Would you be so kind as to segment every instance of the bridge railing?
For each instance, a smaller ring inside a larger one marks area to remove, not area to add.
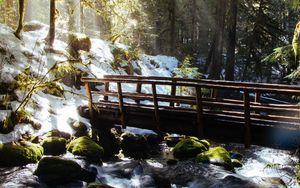
[[[149,76],[151,77],[120,75],[107,75],[100,79],[86,78],[81,79],[85,84],[85,86],[89,100],[89,108],[92,113],[95,106],[102,107],[118,107],[120,115],[120,120],[123,126],[126,127],[126,108],[141,108],[153,109],[157,129],[160,130],[160,111],[178,111],[187,112],[196,114],[197,128],[197,134],[200,138],[204,136],[203,127],[203,118],[210,116],[225,121],[233,121],[243,123],[245,132],[245,145],[250,146],[251,131],[250,129],[252,124],[268,126],[279,126],[290,129],[299,129],[300,125],[300,107],[297,103],[291,104],[275,104],[279,101],[265,101],[263,94],[277,94],[285,96],[289,98],[300,95],[300,87],[288,85],[251,83],[213,80],[208,80],[204,79],[200,80]],[[194,91],[189,95],[181,95],[177,90],[184,87]],[[163,86],[171,88],[169,93],[157,93],[157,86]],[[133,90],[125,90],[124,86],[128,84],[136,88]],[[103,85],[102,90],[95,89],[92,85]],[[150,86],[150,92],[144,92],[142,88],[146,86]],[[95,96],[102,96],[101,100],[95,101]],[[235,97],[229,97],[229,94],[235,92]],[[148,103],[143,102],[148,100]]]

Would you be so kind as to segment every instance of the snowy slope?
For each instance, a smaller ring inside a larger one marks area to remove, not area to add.
[[[57,34],[54,46],[55,52],[48,50],[45,40],[48,32],[48,26],[37,22],[32,22],[31,25],[36,25],[40,29],[22,33],[22,40],[17,39],[14,35],[12,29],[4,25],[0,25],[0,66],[1,72],[0,77],[2,82],[9,83],[13,82],[15,77],[22,72],[26,68],[30,68],[34,75],[41,76],[51,79],[53,76],[47,73],[55,63],[69,60],[67,51],[68,45],[66,39],[66,31],[61,30],[57,30]],[[34,105],[30,103],[26,106],[26,110],[32,113],[34,120],[42,125],[42,128],[38,131],[32,129],[30,125],[24,124],[15,126],[15,130],[8,134],[0,134],[0,142],[7,142],[18,139],[26,131],[33,134],[42,134],[53,129],[57,129],[72,133],[72,129],[67,123],[68,118],[72,118],[89,124],[88,120],[83,118],[78,115],[77,110],[78,106],[87,104],[84,87],[79,90],[61,84],[62,87],[69,92],[65,92],[65,98],[56,97],[39,91],[33,94],[32,101],[39,105],[38,110]],[[122,70],[114,73],[111,63],[114,57],[111,51],[114,45],[99,39],[91,39],[92,44],[90,52],[81,52],[81,58],[88,66],[76,65],[81,71],[89,72],[93,75],[99,78],[106,74],[127,74]],[[133,62],[133,66],[138,66],[141,70],[142,75],[147,76],[172,76],[172,71],[177,67],[178,63],[177,59],[161,55],[157,56],[141,55],[140,60]],[[16,109],[28,91],[17,91],[18,100],[12,102],[12,110]],[[2,120],[11,112],[8,110],[2,110],[0,113],[0,120]],[[159,92],[163,92],[164,88],[158,88]],[[124,89],[131,89],[129,87]]]

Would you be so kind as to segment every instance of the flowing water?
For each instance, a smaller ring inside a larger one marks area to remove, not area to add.
[[[101,182],[119,188],[126,188],[130,187],[134,188],[145,187],[164,187],[171,184],[171,188],[189,187],[193,188],[204,187],[211,187],[215,188],[224,187],[255,187],[258,185],[265,187],[284,187],[283,183],[288,187],[298,187],[296,180],[296,175],[294,171],[295,166],[298,162],[296,158],[292,156],[290,151],[280,150],[257,146],[253,146],[249,149],[244,149],[242,144],[216,144],[221,145],[229,150],[234,150],[238,151],[244,156],[242,160],[243,167],[235,168],[235,171],[228,171],[221,167],[208,164],[200,164],[192,159],[180,161],[174,165],[167,165],[166,157],[170,154],[169,148],[163,143],[161,146],[162,153],[149,159],[143,159],[137,160],[126,158],[120,160],[104,162],[101,166],[92,164],[87,165],[84,160],[76,159],[69,153],[64,156],[64,158],[73,158],[83,166],[95,167],[98,171],[96,182]],[[48,187],[40,182],[38,178],[32,174],[37,166],[36,164],[30,164],[22,167],[4,168],[0,168],[0,187]],[[78,181],[60,187],[86,187],[87,183]]]

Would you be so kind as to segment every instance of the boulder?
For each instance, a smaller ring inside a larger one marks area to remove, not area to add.
[[[173,150],[173,153],[175,157],[180,158],[184,158],[195,157],[197,154],[208,150],[208,148],[198,139],[194,137],[187,137],[185,138],[176,144]]]
[[[274,187],[279,188],[286,188],[288,187],[283,180],[279,177],[264,177],[266,178],[262,178],[263,184],[262,182],[262,187],[270,187],[272,188],[272,187],[276,188]]]
[[[70,54],[70,55],[74,57],[75,59],[79,59],[80,55],[79,52],[80,50],[88,52],[90,51],[92,43],[91,42],[90,38],[88,36],[81,34],[82,35],[74,34],[70,34],[68,37],[70,49],[69,48]]]
[[[148,145],[146,138],[144,136],[126,132],[121,135],[121,149],[122,149],[124,154],[133,157],[138,158],[142,158],[146,156],[147,156],[148,148],[149,148]]]
[[[44,139],[41,144],[44,149],[44,154],[47,155],[58,155],[62,154],[66,152],[66,144],[67,142],[65,138],[55,137],[49,137],[45,139]]]
[[[176,136],[168,135],[164,137],[164,139],[168,147],[173,147],[185,137],[181,136]]]
[[[90,184],[89,184],[87,188],[115,188],[113,187],[105,184],[99,183],[92,183]]]
[[[196,160],[199,162],[207,162],[221,166],[225,167],[226,169],[231,170],[233,169],[233,164],[232,166],[231,158],[228,151],[224,148],[219,146],[219,147],[210,148],[209,150],[202,153],[200,153],[196,156]]]
[[[88,127],[85,123],[78,121],[73,121],[70,125],[73,129],[75,131],[74,136],[76,137],[87,136],[88,134]]]
[[[27,143],[22,145],[14,143],[10,143],[0,144],[0,166],[18,166],[25,165],[31,163],[35,163],[37,162],[42,158],[43,154],[43,149],[40,145],[27,142],[25,142]]]
[[[147,141],[149,145],[153,146],[157,146],[160,142],[161,144],[162,139],[163,140],[161,136],[156,134],[150,134],[145,136]]]
[[[82,136],[84,137],[80,137],[70,142],[67,146],[67,150],[71,152],[72,154],[86,157],[89,161],[97,162],[101,162],[100,161],[104,154],[104,149],[90,138],[86,136]]]
[[[71,137],[72,136],[68,133],[60,131],[56,129],[53,130],[47,133],[47,137],[61,137],[67,139],[65,140],[69,140]]]
[[[233,159],[231,160],[233,167],[241,167],[244,165],[237,159]]]
[[[91,172],[84,169],[77,163],[75,161],[64,159],[57,157],[45,157],[40,160],[40,161],[37,168],[34,172],[34,175],[38,176],[41,181],[49,185],[59,185],[68,183],[74,181],[79,180],[88,182],[92,182],[94,181],[96,177],[96,173],[95,172]]]

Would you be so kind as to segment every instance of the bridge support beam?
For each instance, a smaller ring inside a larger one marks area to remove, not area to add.
[[[126,122],[125,115],[124,104],[123,100],[122,87],[121,82],[117,82],[118,95],[119,103],[119,109],[120,117],[122,125],[123,130],[125,127],[126,129]]]

